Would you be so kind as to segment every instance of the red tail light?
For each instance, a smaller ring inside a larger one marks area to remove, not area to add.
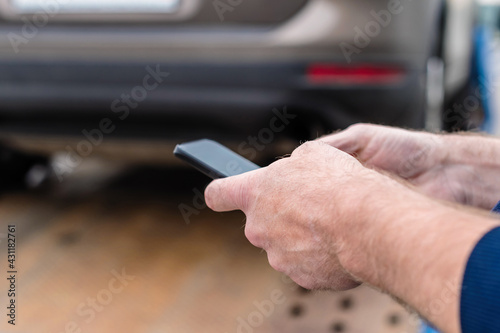
[[[393,66],[373,65],[369,65],[365,64],[348,66],[331,64],[311,64],[307,70],[307,78],[310,83],[317,84],[390,84],[399,82],[403,80],[405,76],[405,72],[403,68]]]

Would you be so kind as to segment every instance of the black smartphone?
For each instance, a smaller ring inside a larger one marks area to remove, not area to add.
[[[180,144],[175,147],[174,154],[177,157],[185,161],[212,179],[224,178],[255,170],[260,168],[259,166],[215,141],[207,139],[195,141]]]

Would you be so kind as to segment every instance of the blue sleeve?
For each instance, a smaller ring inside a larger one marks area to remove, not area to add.
[[[481,333],[500,332],[500,227],[494,229],[485,235],[478,243],[472,252],[467,264],[464,277],[461,296],[460,312],[462,331],[464,333]]]

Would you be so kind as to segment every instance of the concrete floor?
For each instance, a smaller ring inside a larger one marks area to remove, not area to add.
[[[179,204],[193,205],[194,189],[202,190],[208,181],[205,177],[189,170],[157,169],[144,168],[96,178],[89,172],[36,192],[21,191],[4,194],[0,200],[0,237],[5,237],[8,223],[17,225],[17,315],[15,327],[8,325],[4,314],[0,323],[0,332],[127,332],[224,333],[283,332],[298,333],[333,332],[408,333],[415,332],[408,313],[388,297],[364,286],[342,293],[306,291],[269,267],[265,253],[249,244],[243,236],[244,215],[240,213],[217,214],[203,208],[187,222],[179,211]],[[0,307],[6,309],[8,282],[2,277],[0,284]],[[6,241],[0,238],[0,259],[3,276],[6,270]]]

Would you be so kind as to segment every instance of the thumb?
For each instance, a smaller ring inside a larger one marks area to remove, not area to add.
[[[213,210],[219,212],[238,210],[246,211],[250,197],[250,190],[253,186],[251,181],[252,175],[257,171],[254,171],[235,176],[216,180],[209,184],[205,191],[205,200],[208,207]]]

